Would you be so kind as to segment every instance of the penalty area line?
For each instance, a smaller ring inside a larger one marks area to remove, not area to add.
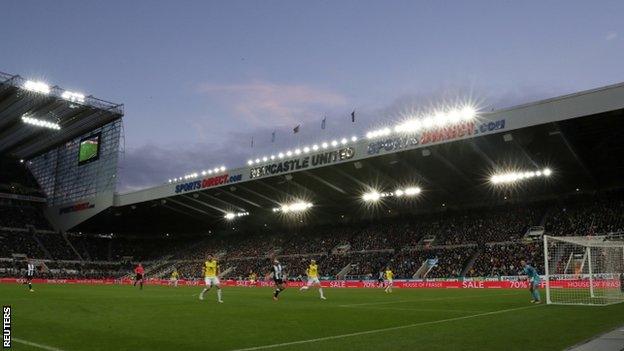
[[[13,337],[12,336],[12,341],[15,342],[26,345],[45,350],[52,351],[65,351],[62,349],[58,348],[47,345],[37,343],[17,338]]]
[[[384,328],[351,333],[318,338],[281,343],[231,350],[234,351],[247,351],[269,349],[296,345],[319,342],[340,339],[357,336],[380,333],[422,326],[432,325],[468,319],[522,310],[539,307],[544,305],[532,305],[521,307],[501,310],[464,316],[439,320],[416,323],[406,325]]]

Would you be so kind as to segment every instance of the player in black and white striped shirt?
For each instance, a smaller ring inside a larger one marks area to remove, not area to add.
[[[34,261],[33,261],[29,259],[27,262],[27,264],[26,283],[28,284],[30,293],[31,292],[35,292],[34,291],[32,287],[32,280],[34,276],[35,272],[35,266]]]
[[[271,274],[273,278],[276,288],[274,292],[273,298],[276,302],[278,300],[278,296],[286,287],[284,282],[285,278],[283,274],[283,268],[279,261],[276,258],[273,263]]]

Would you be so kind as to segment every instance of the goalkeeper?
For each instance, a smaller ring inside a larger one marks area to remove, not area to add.
[[[521,266],[523,267],[523,271],[528,277],[529,285],[529,289],[533,298],[530,302],[537,304],[541,303],[540,292],[539,294],[540,277],[537,271],[534,267],[530,265],[524,260],[521,260]]]

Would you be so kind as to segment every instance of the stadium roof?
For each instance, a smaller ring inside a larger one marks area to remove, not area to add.
[[[29,159],[69,140],[122,117],[123,113],[123,105],[109,102],[54,86],[50,87],[45,83],[27,80],[18,75],[12,75],[0,72],[0,155],[6,155],[19,159]]]
[[[463,135],[455,129],[420,134],[416,137],[397,134],[373,140],[360,139],[356,143],[337,146],[334,162],[312,167],[314,153],[307,155],[310,166],[304,167],[304,154],[293,160],[301,166],[299,170],[280,171],[276,161],[228,171],[223,174],[176,183],[116,196],[115,205],[79,227],[85,231],[106,229],[113,232],[143,231],[155,233],[207,230],[213,228],[261,228],[278,224],[317,223],[334,223],[346,220],[420,212],[431,212],[528,200],[551,199],[568,194],[622,186],[624,179],[624,146],[620,139],[624,132],[624,83],[493,112],[482,113]],[[283,213],[273,209],[297,201],[311,202],[314,206],[303,214]],[[521,172],[512,185],[505,182],[493,185],[491,175],[512,172]],[[397,196],[396,190],[419,186],[423,192],[413,197]],[[377,191],[381,198],[376,202],[363,201],[363,193]],[[227,213],[248,215],[235,216],[231,221],[224,218]],[[544,168],[553,172],[550,176],[544,177]]]

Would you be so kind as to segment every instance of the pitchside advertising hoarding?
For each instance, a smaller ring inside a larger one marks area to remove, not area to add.
[[[442,280],[395,280],[393,285],[397,288],[418,289],[426,288],[437,289],[529,289],[529,283],[526,279],[513,279],[505,280],[496,278],[485,280],[460,280],[456,279]],[[32,279],[33,284],[75,284],[98,285],[129,285],[135,282],[130,279]],[[373,280],[321,280],[321,286],[329,288],[378,288],[379,284]],[[553,280],[549,282],[551,288],[570,289],[588,289],[590,284],[589,280],[583,279],[570,279],[568,280]],[[273,287],[274,283],[270,281],[259,281],[253,282],[246,280],[222,280],[220,285],[228,287]],[[612,289],[621,289],[620,280],[616,278],[593,280],[593,288]],[[182,279],[178,281],[178,285],[195,286],[204,286],[204,281],[199,279],[195,280],[186,280]],[[145,284],[150,285],[168,285],[172,282],[167,279],[146,279]],[[25,279],[15,278],[0,278],[0,283],[23,283]],[[286,283],[290,287],[303,287],[307,282],[299,281],[291,281]],[[545,288],[545,282],[541,281],[540,288]]]

